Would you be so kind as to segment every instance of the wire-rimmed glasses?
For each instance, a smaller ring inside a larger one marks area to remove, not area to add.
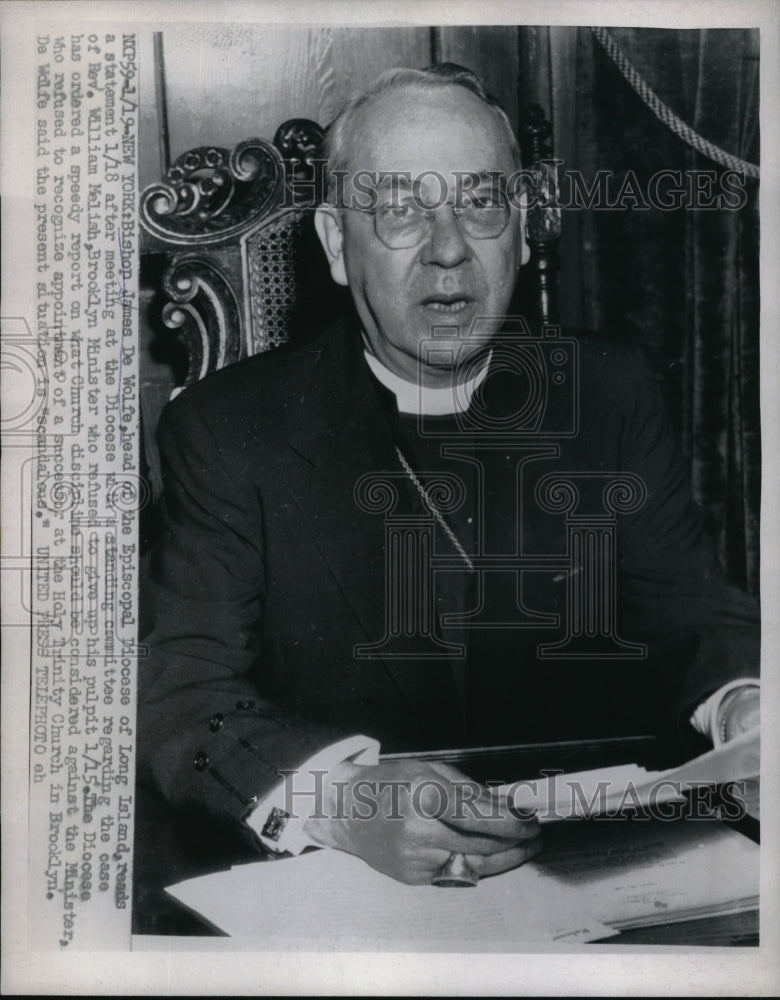
[[[410,196],[379,203],[370,207],[342,205],[338,208],[361,212],[373,216],[376,235],[382,243],[390,249],[405,249],[415,247],[430,237],[436,213],[444,209],[449,209],[463,232],[473,239],[493,239],[499,237],[507,227],[510,217],[510,207],[505,197],[500,195],[466,197],[460,206],[449,202],[435,207],[424,206],[420,200]]]

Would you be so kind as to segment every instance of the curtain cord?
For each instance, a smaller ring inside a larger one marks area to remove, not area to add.
[[[662,101],[641,76],[606,29],[602,27],[590,27],[591,31],[629,84],[648,107],[671,131],[701,154],[723,166],[745,173],[749,178],[758,179],[760,175],[760,167],[744,160],[724,150],[700,135],[681,119]]]

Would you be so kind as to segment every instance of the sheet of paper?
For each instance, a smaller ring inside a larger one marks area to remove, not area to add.
[[[359,859],[340,852],[324,850],[289,858],[234,867],[229,871],[184,882],[167,890],[173,897],[233,937],[249,939],[264,946],[305,951],[336,948],[347,950],[474,951],[511,951],[528,942],[587,942],[614,932],[586,913],[566,886],[549,881],[542,901],[529,894],[539,879],[529,866],[483,881],[474,889],[443,889],[430,886],[408,887],[376,872]]]
[[[689,761],[678,767],[664,771],[649,771],[634,764],[559,775],[517,782],[495,788],[492,794],[508,799],[516,808],[537,809],[542,824],[573,817],[604,814],[616,815],[627,806],[653,805],[682,798],[685,791],[692,786],[703,784],[715,785],[756,776],[760,769],[760,743],[758,730],[751,730],[726,744]]]

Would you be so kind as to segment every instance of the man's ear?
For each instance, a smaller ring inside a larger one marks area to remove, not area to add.
[[[527,241],[527,231],[525,217],[525,212],[523,216],[521,231],[522,247],[521,266],[527,264],[530,259],[531,254],[530,251],[530,247]]]
[[[520,266],[527,264],[530,259],[530,248],[527,239],[527,219],[528,201],[527,192],[523,191],[520,198],[520,222],[519,226],[521,243],[521,257]]]
[[[315,228],[328,260],[332,277],[340,285],[347,286],[348,282],[345,268],[343,243],[344,237],[336,209],[321,204],[315,211]]]

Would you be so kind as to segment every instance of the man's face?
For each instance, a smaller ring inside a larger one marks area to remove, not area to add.
[[[476,96],[460,86],[431,91],[404,89],[387,93],[365,106],[348,141],[347,162],[351,178],[357,171],[407,173],[414,179],[424,176],[421,189],[427,205],[440,200],[440,183],[431,175],[434,171],[446,179],[448,203],[435,211],[432,229],[417,246],[391,250],[377,237],[372,214],[347,210],[317,220],[335,280],[349,285],[369,348],[389,368],[406,379],[432,385],[451,384],[454,372],[447,358],[457,356],[459,365],[484,348],[484,334],[499,329],[513,290],[524,249],[521,211],[512,206],[508,226],[497,238],[479,239],[466,234],[450,208],[459,182],[466,174],[499,173],[507,180],[516,168],[500,127],[488,108]],[[452,327],[452,334],[438,335],[435,359],[421,367],[422,344],[432,338],[434,327]],[[349,178],[344,188],[345,204],[366,204],[366,196],[355,191]],[[479,338],[468,337],[476,319],[482,319]]]

